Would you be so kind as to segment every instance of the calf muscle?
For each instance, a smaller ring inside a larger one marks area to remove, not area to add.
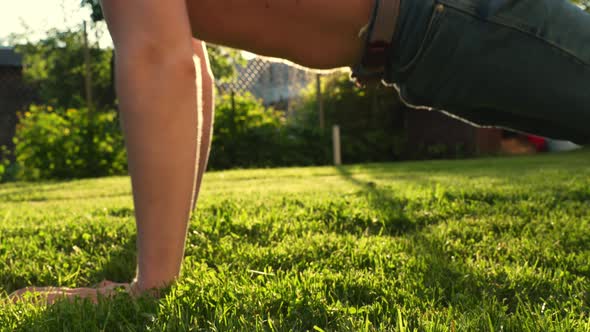
[[[133,190],[138,237],[138,274],[136,283],[140,290],[166,285],[179,276],[187,227],[192,201],[198,157],[197,135],[199,103],[197,99],[196,69],[192,60],[190,25],[184,0],[170,0],[165,3],[155,0],[104,0],[103,5],[108,25],[115,44],[117,57],[117,85]]]

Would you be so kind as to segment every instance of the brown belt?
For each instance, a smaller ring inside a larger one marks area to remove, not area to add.
[[[396,28],[399,15],[400,5],[400,0],[375,0],[373,12],[369,24],[361,30],[360,35],[365,41],[365,46],[361,62],[353,68],[352,78],[362,85],[372,82],[379,81],[383,78],[385,67],[387,54],[391,46],[392,41]]]

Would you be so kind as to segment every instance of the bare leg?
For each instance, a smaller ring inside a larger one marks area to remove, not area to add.
[[[201,78],[199,85],[201,88],[202,96],[198,99],[202,101],[202,121],[200,121],[199,132],[199,164],[195,187],[193,203],[193,211],[196,206],[203,176],[206,169],[209,157],[213,129],[214,111],[214,80],[213,75],[210,69],[209,61],[205,44],[203,42],[193,39],[193,49],[196,56],[200,59],[199,63]]]
[[[178,277],[183,256],[187,225],[192,205],[196,170],[199,164],[197,150],[198,105],[195,65],[193,61],[190,26],[184,0],[174,0],[163,2],[156,0],[103,0],[103,6],[111,34],[115,43],[117,67],[117,85],[123,128],[126,140],[133,191],[138,232],[138,263],[137,286],[140,290],[164,286]]]

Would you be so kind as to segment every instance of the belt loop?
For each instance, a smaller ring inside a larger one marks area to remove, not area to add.
[[[360,30],[359,37],[364,39],[364,47],[361,62],[354,67],[351,77],[361,84],[369,82],[382,80],[384,75],[388,51],[392,44],[392,40],[396,29],[400,6],[400,0],[375,0],[370,22]]]

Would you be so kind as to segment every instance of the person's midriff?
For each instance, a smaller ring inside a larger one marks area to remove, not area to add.
[[[359,30],[369,22],[374,0],[187,0],[187,4],[193,32],[196,37],[206,41],[249,51],[262,55],[287,59],[307,67],[320,69],[341,67],[353,65],[359,61],[364,43],[359,36]]]

